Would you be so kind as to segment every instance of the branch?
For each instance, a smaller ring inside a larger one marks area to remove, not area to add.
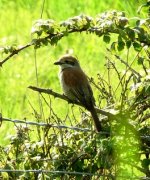
[[[12,57],[16,54],[17,54],[21,51],[31,46],[32,45],[34,44],[32,43],[30,43],[26,45],[21,47],[22,48],[20,48],[13,50],[11,54],[10,54],[4,59],[0,62],[0,67],[2,67],[2,65],[6,62]]]
[[[56,98],[57,98],[67,101],[68,103],[75,104],[79,106],[84,107],[82,104],[76,101],[71,101],[67,96],[63,95],[60,94],[55,92],[51,89],[46,89],[33,86],[32,86],[27,87],[33,90],[34,91],[38,91],[36,92],[42,93],[49,94],[55,97]],[[113,118],[115,117],[115,115],[109,112],[99,109],[96,107],[95,106],[96,112],[108,117]]]
[[[31,40],[33,41],[25,45],[20,48],[13,50],[6,58],[1,61],[0,62],[0,67],[2,67],[2,65],[6,62],[12,57],[17,54],[21,51],[33,45],[37,46],[44,42],[44,41],[49,39],[52,40],[52,39],[58,37],[56,38],[60,39],[64,36],[66,35],[64,34],[60,32],[60,33],[53,34],[49,34],[48,36],[41,38]],[[81,29],[74,29],[69,31],[68,33],[80,32],[85,31],[87,30],[84,28]]]
[[[9,59],[16,54],[17,54],[24,49],[33,45],[36,47],[34,48],[39,48],[43,45],[56,45],[59,40],[63,37],[68,36],[68,34],[77,32],[81,33],[82,32],[93,33],[100,37],[104,35],[111,36],[109,35],[114,33],[120,35],[123,30],[125,34],[133,43],[135,39],[128,36],[128,31],[134,31],[137,35],[137,31],[135,31],[136,27],[132,28],[130,28],[125,25],[129,24],[129,19],[124,16],[124,13],[116,11],[107,11],[109,12],[105,12],[100,15],[98,15],[94,18],[84,15],[84,14],[70,18],[69,19],[62,22],[58,23],[50,19],[44,20],[38,20],[32,28],[32,32],[33,38],[31,42],[26,45],[20,48],[7,51],[10,53],[5,59],[0,62],[0,66],[1,66]],[[149,34],[148,32],[143,30],[141,31],[138,30],[138,37],[139,35],[144,38],[139,38],[136,40],[140,43],[144,43],[145,45],[149,45]],[[137,74],[140,77],[139,73],[135,72],[133,73]],[[133,69],[129,67],[132,71],[134,70]],[[123,62],[124,64],[124,61],[120,61]],[[138,28],[139,30],[139,25]]]
[[[137,132],[134,126],[127,121],[127,119],[126,115],[121,114],[117,113],[118,114],[113,114],[107,111],[99,109],[100,108],[95,107],[95,108],[97,112],[98,113],[102,115],[107,116],[109,121],[111,122],[111,120],[115,120],[131,130],[131,131],[136,133]],[[56,98],[57,98],[67,101],[69,103],[75,104],[79,106],[84,107],[83,105],[78,102],[74,102],[70,100],[67,96],[63,95],[60,94],[55,92],[51,89],[46,89],[33,86],[29,86],[28,88],[32,89],[34,91],[38,91],[36,92],[42,93],[49,94],[55,97]],[[123,121],[121,120],[124,119]]]

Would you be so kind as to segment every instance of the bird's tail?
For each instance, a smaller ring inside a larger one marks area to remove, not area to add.
[[[94,124],[97,131],[98,132],[102,131],[102,127],[100,122],[96,111],[94,107],[91,109],[90,108],[90,112],[94,121]]]

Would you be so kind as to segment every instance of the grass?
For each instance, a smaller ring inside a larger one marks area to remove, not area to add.
[[[23,119],[24,118],[33,118],[33,110],[29,104],[29,102],[34,105],[38,112],[39,110],[38,95],[27,88],[30,85],[36,85],[35,64],[35,54],[33,48],[29,48],[9,60],[0,70],[0,108],[4,117],[17,118]],[[81,65],[87,74],[94,77],[99,73],[105,74],[104,68],[106,49],[106,44],[99,38],[93,35],[79,34],[74,34],[61,40],[56,47],[44,47],[36,51],[39,86],[53,89],[59,92],[61,91],[57,76],[58,70],[53,64],[54,62],[60,55],[64,54],[66,50],[70,48],[74,50],[74,54],[78,56],[81,62]],[[29,0],[15,0],[7,1],[5,0],[0,2],[1,12],[0,22],[2,25],[0,31],[0,38],[1,46],[16,44],[21,45],[30,42],[30,29],[35,20],[41,18],[42,5],[43,1]],[[91,0],[82,1],[80,0],[74,0],[70,1],[66,0],[45,0],[45,4],[43,14],[43,19],[51,18],[59,22],[82,13],[94,16],[105,11],[115,9],[126,12],[128,17],[137,16],[136,10],[142,1],[132,0],[122,0],[124,1],[116,0],[115,2],[112,0],[107,1]],[[66,108],[60,100],[54,100],[53,104],[55,111],[60,113],[60,117],[65,114]],[[5,143],[5,137],[12,127],[13,126],[3,123],[0,133],[1,143]],[[1,54],[1,59],[3,59],[5,55]]]

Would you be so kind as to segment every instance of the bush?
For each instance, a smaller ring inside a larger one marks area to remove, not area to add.
[[[1,117],[2,121],[10,121],[15,123],[16,127],[16,134],[10,138],[10,145],[0,148],[1,154],[0,168],[2,169],[0,177],[5,178],[14,179],[18,178],[23,179],[59,179],[60,177],[63,179],[98,179],[103,176],[106,179],[121,179],[138,178],[141,176],[150,177],[149,168],[150,161],[149,158],[150,133],[149,124],[150,85],[149,67],[150,63],[149,59],[150,55],[149,47],[150,43],[150,34],[149,30],[150,22],[149,18],[145,19],[127,18],[124,12],[112,11],[98,15],[94,18],[84,15],[80,15],[59,23],[52,20],[38,20],[32,28],[32,42],[20,48],[12,46],[3,48],[3,52],[10,55],[0,62],[1,66],[15,54],[31,46],[37,49],[49,45],[56,45],[64,37],[68,36],[72,33],[78,33],[86,32],[87,34],[92,33],[99,37],[103,37],[103,41],[111,46],[107,49],[105,66],[107,74],[104,78],[100,73],[95,78],[91,78],[90,81],[98,92],[98,98],[99,107],[97,111],[103,126],[103,132],[97,133],[92,129],[91,121],[87,112],[81,109],[82,124],[76,117],[72,118],[76,124],[75,128],[62,125],[61,119],[55,114],[51,105],[41,93],[49,94],[55,97],[68,101],[65,97],[51,90],[42,89],[37,87],[30,87],[31,89],[39,92],[42,100],[47,105],[47,109],[51,111],[51,115],[46,119],[46,123],[39,123],[42,117],[33,109],[38,123],[22,121],[15,121]],[[35,128],[30,129],[28,124],[37,126]],[[129,59],[129,51],[135,56]],[[34,140],[32,134],[37,134],[38,138]],[[24,126],[18,126],[17,123],[22,123],[27,124]],[[120,54],[126,54],[127,58],[122,58]],[[115,78],[115,85],[112,81],[112,74]],[[123,71],[119,67],[124,65]],[[149,6],[149,2],[145,5]],[[106,107],[108,108],[102,111]]]

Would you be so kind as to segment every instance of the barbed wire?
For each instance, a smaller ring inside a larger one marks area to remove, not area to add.
[[[16,170],[4,169],[0,169],[0,172],[8,172],[23,173],[27,172],[40,173],[45,173],[60,174],[64,174],[77,175],[81,175],[96,176],[109,176],[111,175],[106,175],[96,174],[84,172],[79,172],[65,171],[59,171],[45,170],[40,170],[42,169],[37,170],[33,169],[35,170],[30,169],[32,170]]]
[[[87,128],[81,128],[72,126],[60,125],[56,125],[48,123],[38,122],[24,120],[14,119],[6,118],[2,117],[1,120],[2,121],[6,121],[14,123],[26,124],[27,125],[41,126],[45,126],[54,128],[63,129],[68,129],[73,130],[86,132],[88,131],[92,131],[91,129]],[[98,132],[101,134],[109,134],[109,132],[108,132],[102,131],[104,132]]]
[[[13,173],[11,172],[16,173],[35,173],[40,174],[44,173],[44,174],[48,173],[60,175],[61,174],[75,175],[90,176],[106,177],[110,177],[115,178],[115,175],[111,175],[109,174],[110,175],[100,174],[96,174],[85,172],[69,171],[60,171],[44,170],[40,169],[38,170],[32,169],[34,170],[30,169],[32,170],[21,170],[17,169],[17,170],[4,169],[0,169],[1,174],[2,172],[6,172],[9,173],[9,172]],[[132,179],[136,180],[136,179],[140,180],[138,179],[145,180],[150,180],[150,178],[148,177],[136,177],[122,176],[118,176],[116,175],[118,178],[122,178],[127,179],[127,178],[131,180]]]
[[[27,125],[41,126],[54,127],[52,128],[64,129],[65,128],[74,130],[85,131],[90,131],[90,129],[86,128],[82,128],[70,126],[62,125],[56,125],[48,123],[38,122],[24,120],[23,122],[23,120],[15,119],[6,118],[2,118],[2,121],[6,121],[14,123],[26,124]]]
[[[21,124],[31,125],[36,126],[42,126],[40,127],[44,126],[43,127],[45,126],[46,127],[62,129],[68,129],[76,131],[88,132],[92,131],[91,129],[87,128],[81,128],[73,126],[62,125],[58,125],[47,123],[39,122],[35,122],[32,120],[33,121],[29,120],[30,121],[26,120],[13,119],[2,117],[0,117],[1,125],[3,121],[10,122],[16,124],[16,123]],[[141,139],[146,139],[146,140],[150,141],[150,135],[143,135],[139,137],[143,138]],[[97,133],[100,133],[98,134],[110,135],[110,132],[102,131]]]

